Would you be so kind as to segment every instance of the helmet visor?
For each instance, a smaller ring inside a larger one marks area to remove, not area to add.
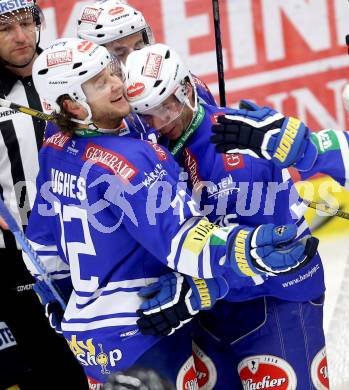
[[[124,80],[124,73],[123,68],[124,68],[122,64],[116,56],[111,53],[110,54],[110,62],[108,66],[109,69],[111,73],[112,74],[116,76],[122,80]]]
[[[138,31],[123,37],[104,44],[110,53],[114,55],[122,61],[125,62],[127,57],[132,51],[139,50],[150,44],[149,41],[153,42],[152,38],[151,31],[147,28]],[[148,34],[148,30],[150,31]]]
[[[160,130],[167,126],[177,119],[182,115],[185,106],[185,102],[179,102],[178,99],[171,95],[166,101],[153,108],[142,113],[142,118],[143,116],[148,125],[158,130]]]

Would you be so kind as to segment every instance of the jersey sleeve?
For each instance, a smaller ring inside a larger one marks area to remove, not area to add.
[[[41,264],[48,276],[61,291],[65,297],[69,297],[72,286],[70,276],[70,270],[68,264],[62,260],[54,237],[50,228],[51,225],[49,219],[53,219],[53,214],[54,210],[46,202],[39,189],[37,194],[26,231],[26,236],[29,242],[38,255]],[[25,252],[23,252],[23,259],[29,271],[37,280],[41,278],[35,266]],[[37,189],[45,188],[42,184],[40,174],[37,180]]]
[[[132,237],[168,267],[182,273],[201,278],[210,278],[220,275],[226,270],[222,265],[225,261],[226,243],[231,228],[221,229],[199,214],[197,205],[183,185],[184,183],[178,182],[179,167],[168,153],[158,145],[152,144],[152,148],[156,148],[158,155],[160,150],[164,153],[161,161],[155,157],[155,153],[149,152],[143,159],[140,173],[132,182],[125,185],[120,182],[111,184],[105,194],[106,198],[112,203],[114,212],[122,222]]]
[[[56,133],[60,132],[60,130],[58,126],[52,122],[50,121],[48,121],[46,126],[44,136],[44,140],[46,140]]]
[[[348,190],[349,188],[349,132],[343,131],[338,131],[330,129],[327,129],[311,134],[311,139],[316,146],[318,151],[318,156],[312,169],[306,172],[300,172],[302,180],[304,180],[318,173],[322,173],[328,175],[337,181],[337,182]]]
[[[218,106],[217,102],[216,102],[214,97],[205,82],[196,76],[192,75],[193,80],[196,87],[199,100],[199,102],[213,106]]]

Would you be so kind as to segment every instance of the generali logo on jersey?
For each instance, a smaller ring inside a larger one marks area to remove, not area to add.
[[[328,369],[327,362],[326,351],[325,347],[320,350],[314,358],[311,365],[311,376],[314,387],[318,390],[327,390],[330,388],[329,383]]]
[[[44,146],[49,146],[60,150],[64,149],[64,147],[66,143],[70,138],[70,137],[60,132],[57,133],[51,136],[44,142]]]
[[[202,186],[201,182],[202,180],[200,176],[198,162],[197,158],[193,155],[189,149],[190,148],[185,148],[183,153],[184,159],[184,165],[186,170],[189,174],[190,178],[190,180],[194,189],[194,191],[198,191]]]
[[[240,362],[238,366],[238,370],[244,390],[265,389],[292,390],[297,389],[297,380],[295,372],[289,363],[278,357],[270,355],[257,355],[255,356],[247,357]]]
[[[111,150],[106,149],[98,145],[91,143],[89,143],[86,148],[82,158],[86,161],[86,160],[90,160],[94,162],[98,165],[108,170],[117,175],[126,181],[129,181],[137,175],[139,171],[136,167],[132,164],[123,156]]]
[[[90,7],[86,7],[81,17],[81,21],[91,23],[96,23],[99,15],[102,9]]]
[[[144,68],[143,73],[144,76],[153,78],[157,79],[160,72],[163,60],[163,58],[161,55],[154,53],[149,53],[147,59],[146,64]]]

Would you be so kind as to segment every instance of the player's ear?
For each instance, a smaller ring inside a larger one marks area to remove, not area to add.
[[[67,99],[63,101],[62,104],[64,110],[69,113],[73,116],[78,119],[85,119],[88,114],[85,108],[80,104],[72,100],[68,99]]]

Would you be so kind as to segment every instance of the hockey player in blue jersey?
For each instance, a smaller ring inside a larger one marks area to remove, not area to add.
[[[192,365],[190,323],[169,338],[140,335],[137,325],[137,310],[144,300],[138,294],[141,288],[159,280],[177,292],[179,302],[183,293],[187,310],[194,312],[203,307],[208,308],[227,293],[226,274],[232,287],[250,289],[254,286],[253,279],[247,275],[281,274],[290,272],[308,260],[308,251],[303,243],[297,242],[287,247],[283,246],[295,237],[297,228],[292,224],[279,226],[263,225],[258,228],[234,227],[220,228],[201,216],[196,204],[182,182],[178,182],[179,167],[172,158],[161,146],[129,137],[118,137],[119,125],[131,108],[125,99],[121,80],[110,71],[111,57],[106,49],[85,40],[73,39],[61,39],[51,43],[36,60],[33,69],[33,80],[40,95],[59,113],[58,122],[63,130],[47,139],[40,153],[40,170],[37,181],[38,191],[26,234],[40,256],[48,273],[69,300],[61,324],[57,322],[77,359],[83,367],[93,388],[105,381],[110,372],[127,369],[135,364],[155,369],[179,388],[196,387],[195,369]],[[44,283],[38,279],[36,290],[47,308],[54,301]],[[35,275],[35,270],[26,257],[27,265]],[[202,282],[198,278],[208,278]]]
[[[224,225],[237,224],[283,223],[296,222],[298,229],[297,238],[302,239],[310,234],[298,203],[299,199],[287,170],[277,169],[271,162],[243,155],[217,154],[210,142],[211,128],[219,116],[228,113],[229,109],[199,104],[194,84],[190,73],[174,50],[165,45],[157,44],[129,54],[125,67],[127,95],[133,110],[141,115],[164,136],[170,140],[169,150],[189,176],[192,188],[206,208],[209,219]],[[310,389],[318,388],[319,379],[317,368],[325,357],[325,342],[322,324],[323,296],[324,291],[323,270],[320,258],[317,253],[306,267],[291,274],[275,277],[266,275],[253,277],[256,284],[251,295],[251,289],[231,289],[227,296],[216,304],[211,311],[199,313],[195,337],[198,367],[204,367],[201,384],[203,388],[217,389],[238,388],[251,389],[268,387]],[[157,286],[158,295],[142,305],[142,316],[138,323],[146,334],[161,334],[163,330],[172,331],[179,326],[178,322],[169,323],[168,318],[172,312],[176,312],[178,304],[169,305],[165,286]],[[299,120],[296,126],[305,126]],[[168,327],[162,327],[164,321]]]

